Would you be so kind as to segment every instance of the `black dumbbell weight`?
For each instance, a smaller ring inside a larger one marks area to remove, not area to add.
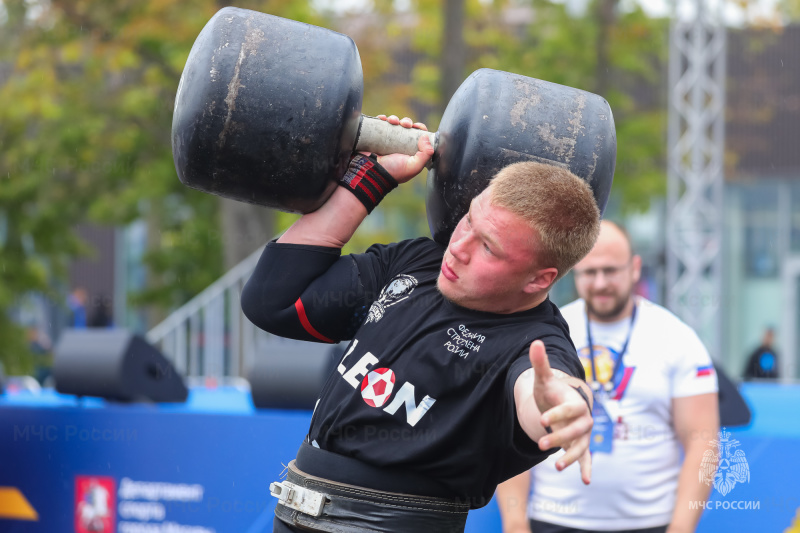
[[[357,48],[350,38],[329,30],[249,10],[227,7],[215,14],[196,39],[186,63],[176,96],[172,129],[172,148],[178,176],[184,184],[203,191],[237,200],[295,212],[309,212],[320,206],[335,187],[335,179],[346,170],[358,130],[363,88],[361,66]]]
[[[616,151],[615,129],[609,105],[601,97],[584,91],[510,73],[485,69],[477,70],[462,85],[448,104],[437,134],[405,129],[361,114],[363,82],[358,49],[349,37],[329,30],[249,10],[225,7],[212,18],[195,41],[182,76],[176,99],[172,132],[175,163],[181,181],[191,187],[226,197],[288,211],[311,212],[325,202],[346,168],[352,151],[414,154],[419,135],[429,135],[436,150],[428,183],[427,211],[432,236],[444,243],[472,200],[502,166],[521,160],[537,160],[567,168],[590,183],[601,210],[606,204],[612,181]]]

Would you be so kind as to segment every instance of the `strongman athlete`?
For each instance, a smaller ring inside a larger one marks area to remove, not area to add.
[[[274,531],[415,532],[463,531],[468,510],[488,504],[498,483],[537,464],[560,447],[567,451],[555,466],[560,471],[577,460],[584,484],[590,481],[589,436],[592,424],[590,394],[564,319],[548,297],[550,287],[592,248],[599,229],[599,212],[588,184],[568,171],[539,163],[517,163],[500,171],[487,189],[475,198],[445,247],[427,238],[371,247],[366,253],[341,257],[340,250],[387,192],[418,174],[434,152],[427,136],[421,136],[415,156],[396,154],[380,157],[357,154],[333,195],[317,210],[303,216],[275,242],[269,242],[242,294],[242,309],[254,324],[276,335],[322,343],[352,339],[340,363],[326,383],[315,408],[307,438],[289,466],[286,480],[271,484],[271,491],[278,499]],[[412,120],[391,116],[386,121],[412,128]]]

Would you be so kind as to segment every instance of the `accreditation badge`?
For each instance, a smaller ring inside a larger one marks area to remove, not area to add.
[[[595,453],[612,453],[614,425],[605,406],[609,396],[604,391],[600,390],[594,393],[594,401],[592,410],[593,424],[591,435],[590,448],[590,452]]]

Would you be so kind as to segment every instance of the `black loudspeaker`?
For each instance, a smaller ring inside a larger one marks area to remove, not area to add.
[[[724,372],[722,368],[715,363],[714,366],[718,380],[718,391],[720,418],[720,427],[727,427],[741,426],[749,424],[751,420],[751,412],[748,406],[739,392],[737,387]]]
[[[313,409],[325,382],[343,354],[343,346],[299,341],[277,338],[272,338],[260,350],[248,374],[253,402],[256,408],[299,409],[309,410]]]
[[[54,352],[53,374],[58,392],[80,396],[96,396],[119,401],[184,402],[188,395],[188,391],[181,376],[177,374],[173,366],[160,352],[141,337],[123,329],[68,329],[63,332]]]

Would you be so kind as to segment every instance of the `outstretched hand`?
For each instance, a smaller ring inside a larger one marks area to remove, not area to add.
[[[418,141],[418,150],[416,154],[412,156],[404,154],[392,154],[378,157],[378,163],[392,175],[398,183],[403,183],[408,181],[421,172],[434,153],[434,149],[427,135],[421,135]],[[398,125],[409,129],[413,128],[428,132],[426,125],[418,122],[414,123],[411,118],[405,117],[401,120],[396,115],[378,115],[378,118],[387,122],[393,125]]]
[[[589,450],[590,436],[593,423],[591,413],[586,403],[579,393],[569,384],[568,379],[573,379],[558,371],[551,369],[542,340],[536,340],[530,345],[529,356],[534,371],[533,390],[533,398],[541,414],[540,423],[543,427],[552,429],[552,433],[544,436],[538,441],[540,449],[544,450],[554,447],[562,447],[566,453],[555,463],[559,472],[577,460],[580,465],[581,476],[584,483],[589,484],[591,477],[591,458]],[[555,372],[564,376],[560,378]]]

